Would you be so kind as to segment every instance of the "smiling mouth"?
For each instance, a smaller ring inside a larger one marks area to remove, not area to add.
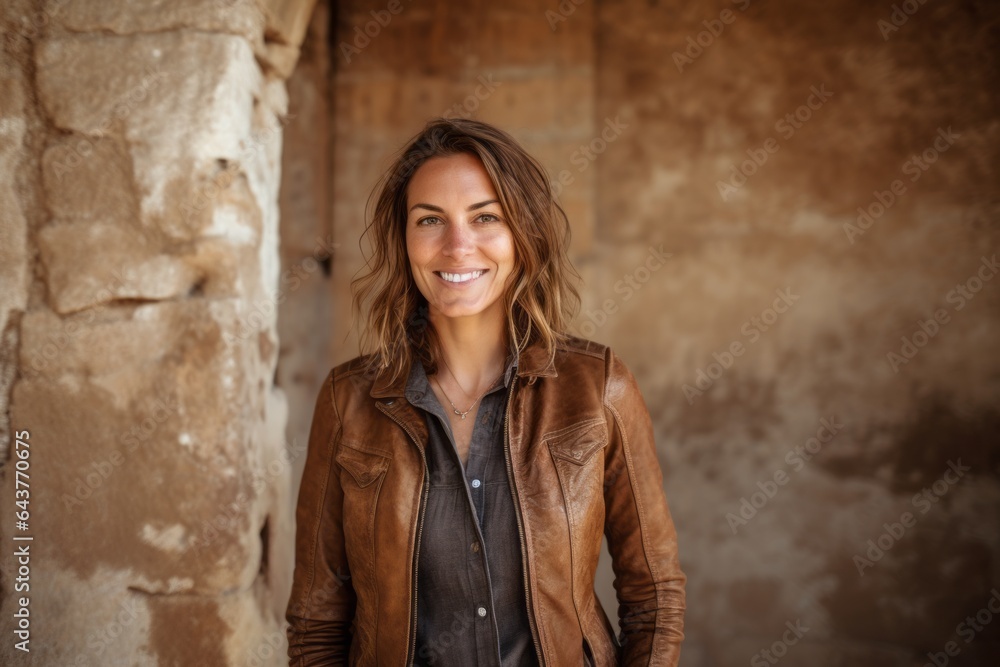
[[[444,281],[455,284],[460,284],[469,283],[477,279],[481,276],[486,273],[486,269],[480,269],[469,272],[459,273],[453,273],[441,271],[435,271],[433,272],[444,280]]]

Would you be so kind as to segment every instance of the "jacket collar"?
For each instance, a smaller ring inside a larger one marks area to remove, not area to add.
[[[515,360],[516,377],[557,377],[557,372],[554,365],[545,355],[544,349],[540,341],[535,340],[522,351]],[[394,381],[389,382],[388,373],[381,373],[376,376],[370,391],[371,398],[396,397],[404,396],[411,369],[408,367],[399,374]]]

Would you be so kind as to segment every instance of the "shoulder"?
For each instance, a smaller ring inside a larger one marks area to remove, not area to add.
[[[637,389],[636,381],[631,371],[622,359],[610,346],[576,336],[571,336],[566,340],[560,343],[557,347],[555,358],[556,369],[559,375],[574,378],[585,376],[589,378],[599,378],[606,401],[616,401],[626,394]]]
[[[567,374],[571,376],[581,374],[600,375],[605,402],[613,404],[631,397],[641,394],[636,378],[625,362],[610,346],[572,335],[567,341],[557,346],[556,367],[560,375]]]
[[[556,344],[553,362],[558,376],[564,379],[583,379],[603,381],[606,365],[605,360],[610,348],[600,343],[576,336],[569,335]]]
[[[603,344],[587,339],[576,336],[570,335],[566,339],[559,342],[556,347],[556,353],[557,359],[562,355],[563,359],[569,363],[577,363],[586,362],[587,358],[594,359],[603,359],[610,348]]]
[[[359,356],[337,364],[331,369],[326,381],[337,394],[352,391],[363,391],[366,395],[374,383],[375,375],[371,370],[370,363],[374,355],[368,354]]]
[[[319,390],[318,403],[325,403],[335,408],[339,414],[343,414],[346,403],[351,403],[358,398],[368,395],[373,385],[374,378],[368,370],[368,363],[373,355],[370,354],[356,357],[333,366],[327,373]]]
[[[631,374],[623,361],[610,346],[577,336],[569,336],[566,340],[559,343],[556,349],[556,367],[559,372],[565,369],[588,368],[595,372],[602,372],[606,378],[614,375]]]

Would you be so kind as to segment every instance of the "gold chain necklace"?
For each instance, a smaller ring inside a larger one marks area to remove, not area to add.
[[[435,381],[451,405],[455,414],[460,416],[462,420],[465,420],[466,416],[486,393],[492,388],[504,373],[502,370],[501,372],[487,388],[473,403],[470,408],[463,412],[458,409],[444,390],[440,382],[435,379]],[[453,375],[445,362],[445,366],[454,379],[454,375]],[[442,362],[444,363],[443,357]]]

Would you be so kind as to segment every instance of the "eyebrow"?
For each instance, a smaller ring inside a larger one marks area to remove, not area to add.
[[[419,207],[434,211],[441,213],[445,211],[440,207],[425,203],[417,203],[411,207],[410,212]],[[470,205],[467,210],[470,211],[478,209],[494,203],[499,203],[499,201],[495,199],[489,200]]]

